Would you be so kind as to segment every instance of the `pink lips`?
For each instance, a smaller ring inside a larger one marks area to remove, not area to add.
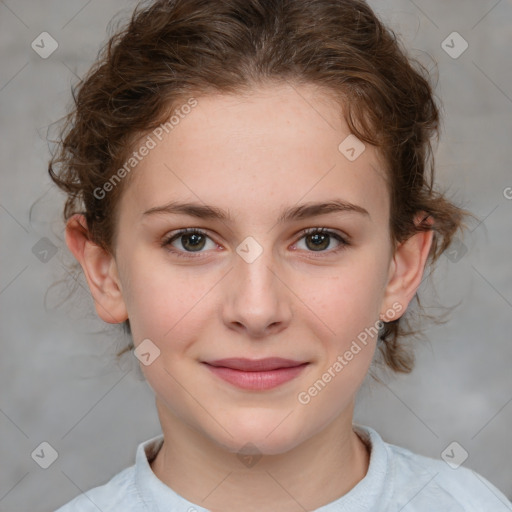
[[[244,389],[261,390],[274,388],[292,379],[301,373],[309,363],[275,357],[256,360],[241,358],[230,358],[217,360],[204,363],[212,372],[224,380],[234,385]]]

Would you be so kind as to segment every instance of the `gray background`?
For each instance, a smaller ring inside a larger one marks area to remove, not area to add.
[[[160,432],[152,391],[141,377],[131,353],[118,365],[113,354],[124,343],[121,332],[97,319],[83,278],[77,282],[77,292],[68,300],[66,284],[51,286],[65,275],[71,256],[64,243],[63,226],[59,218],[64,198],[47,177],[48,149],[46,139],[48,126],[62,117],[71,101],[70,87],[87,71],[107,37],[108,21],[116,14],[123,19],[131,13],[135,1],[0,0],[0,82],[1,164],[0,219],[1,225],[0,324],[1,328],[0,389],[0,511],[51,511],[81,492],[102,483],[133,462],[136,445]],[[410,53],[431,67],[437,62],[439,74],[437,93],[444,105],[443,133],[437,154],[437,181],[453,200],[477,214],[462,242],[467,251],[451,258],[443,255],[431,279],[425,279],[419,290],[433,314],[460,301],[447,324],[429,327],[426,341],[418,343],[416,368],[412,375],[388,379],[384,385],[364,384],[354,421],[374,427],[387,441],[436,458],[455,440],[470,454],[464,465],[479,472],[512,499],[512,347],[509,320],[512,314],[511,202],[506,187],[512,187],[512,59],[512,5],[511,1],[373,0],[369,2],[390,26],[400,33]],[[44,60],[30,47],[33,40],[44,30],[58,41],[58,50]],[[58,459],[47,469],[39,468],[30,454],[45,440],[58,451]],[[455,60],[440,45],[455,30],[469,43],[469,48]],[[40,243],[45,249],[57,248],[43,259]]]

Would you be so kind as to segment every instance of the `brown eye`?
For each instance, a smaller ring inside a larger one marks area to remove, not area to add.
[[[192,251],[196,251],[200,250],[204,247],[206,239],[203,235],[196,233],[192,233],[190,234],[186,234],[180,235],[179,239],[181,239],[181,243],[184,249]]]
[[[339,251],[349,244],[346,240],[335,232],[324,228],[313,228],[303,232],[302,238],[305,240],[305,245],[309,252],[326,252],[330,253]],[[332,244],[332,239],[336,240],[338,247],[330,251],[326,251]]]
[[[179,256],[184,256],[186,257],[192,253],[198,253],[200,254],[205,247],[207,240],[211,238],[203,231],[196,229],[189,229],[191,228],[181,230],[167,237],[162,243],[162,247],[167,247],[169,251]],[[212,240],[213,246],[217,246],[213,242]]]
[[[306,241],[306,244],[310,249],[315,250],[319,249],[320,250],[329,248],[330,242],[330,235],[323,233],[316,233],[314,234],[308,235],[305,237]],[[307,242],[310,241],[310,244]]]

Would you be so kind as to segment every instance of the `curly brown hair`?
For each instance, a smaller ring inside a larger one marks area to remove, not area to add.
[[[74,107],[64,118],[56,153],[52,153],[48,171],[55,184],[67,194],[63,215],[66,222],[75,212],[85,215],[90,240],[114,255],[119,198],[130,181],[129,175],[102,198],[98,198],[97,190],[105,185],[129,157],[137,140],[169,119],[175,107],[193,95],[249,93],[260,85],[276,82],[315,84],[338,99],[351,132],[361,140],[377,146],[387,164],[386,175],[391,200],[390,234],[394,247],[416,233],[432,229],[435,233],[428,260],[431,266],[449,246],[457,230],[465,228],[464,217],[474,215],[448,201],[444,195],[434,189],[434,164],[432,141],[439,138],[440,117],[427,68],[416,59],[408,55],[394,32],[385,26],[363,0],[158,0],[138,4],[127,24],[109,39],[83,81],[72,88]],[[409,373],[412,369],[415,357],[403,338],[417,335],[421,330],[411,329],[406,316],[385,323],[379,334],[378,343],[385,365],[395,371]],[[413,223],[417,212],[425,212],[434,222]],[[131,335],[129,319],[123,324],[127,333]],[[132,343],[117,355],[132,348]],[[416,292],[417,305],[423,309]]]

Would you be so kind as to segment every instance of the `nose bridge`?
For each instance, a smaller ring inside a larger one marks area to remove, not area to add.
[[[268,245],[259,242],[252,237],[248,237],[240,243],[236,250],[237,254],[234,262],[234,266],[227,289],[229,297],[225,304],[230,305],[225,311],[226,321],[241,324],[254,334],[259,331],[263,331],[269,326],[276,323],[286,323],[289,319],[290,308],[286,296],[286,289],[279,276],[279,270],[270,241],[271,237],[266,237]]]
[[[234,278],[241,284],[237,288],[239,293],[247,293],[249,298],[258,300],[260,298],[267,300],[273,298],[278,292],[276,272],[276,263],[270,241],[270,237],[267,237],[268,244],[265,246],[252,237],[247,237],[236,249],[238,257],[235,263],[235,274]]]

